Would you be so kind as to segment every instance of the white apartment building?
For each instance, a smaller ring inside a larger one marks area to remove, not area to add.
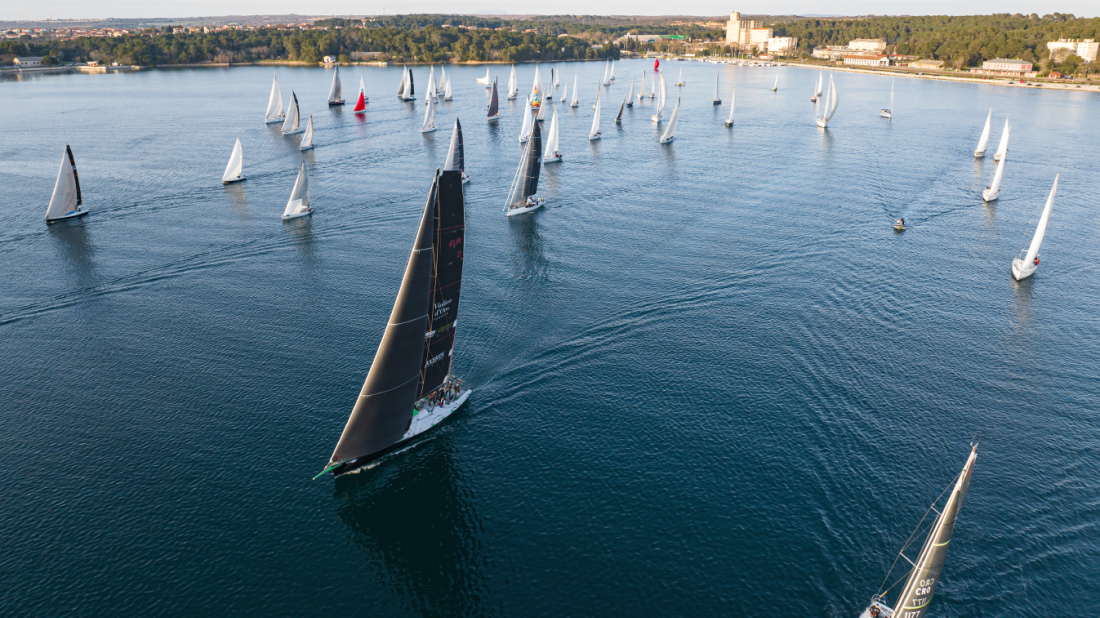
[[[1072,39],[1060,39],[1055,42],[1048,42],[1047,46],[1053,56],[1056,50],[1064,49],[1088,62],[1092,62],[1096,60],[1100,46],[1094,39],[1086,39],[1082,40]]]
[[[858,39],[849,41],[848,48],[851,50],[860,51],[883,52],[885,51],[887,43],[884,39]]]
[[[770,37],[767,42],[767,51],[771,54],[788,55],[792,53],[798,48],[798,37]]]
[[[867,55],[855,54],[845,56],[843,61],[845,65],[862,66],[889,66],[890,62],[889,57],[883,54],[869,54]]]
[[[767,41],[774,36],[774,31],[770,28],[765,28],[760,27],[750,29],[749,46],[755,48],[763,50],[767,48]]]
[[[751,44],[751,31],[756,28],[763,28],[763,23],[758,21],[742,20],[739,12],[731,12],[729,21],[727,22],[726,43],[741,48],[748,48]]]

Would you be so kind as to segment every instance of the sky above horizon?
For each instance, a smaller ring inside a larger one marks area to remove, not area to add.
[[[0,7],[0,21],[57,19],[132,18],[297,14],[308,15],[349,15],[409,13],[524,13],[515,3],[501,0],[465,0],[459,3],[436,0],[371,1],[331,0],[323,5],[324,13],[319,12],[320,5],[307,5],[289,0],[169,0],[165,1],[107,0],[92,3],[85,0],[50,0],[39,2],[20,1]],[[543,14],[654,15],[684,14],[706,16],[718,16],[736,10],[745,14],[798,15],[856,15],[865,14],[888,15],[963,15],[1005,13],[1070,13],[1080,17],[1096,17],[1100,12],[1100,3],[1095,0],[1064,0],[1055,7],[1040,8],[1035,0],[966,0],[962,2],[902,0],[838,0],[832,3],[798,0],[740,2],[733,5],[712,0],[704,0],[688,5],[677,5],[649,0],[562,0],[551,5],[539,5],[537,12]]]

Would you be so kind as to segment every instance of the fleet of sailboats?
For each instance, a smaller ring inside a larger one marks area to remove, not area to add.
[[[995,201],[999,198],[1007,157],[1003,155],[997,162],[994,177],[990,185],[983,191],[982,196],[984,201],[989,202]],[[1011,127],[1006,127],[1002,140],[1006,147],[1010,135]]]
[[[312,214],[312,209],[310,203],[310,195],[308,178],[308,174],[305,161],[302,161],[299,172],[294,185],[289,199],[282,216],[284,220],[302,217]]]
[[[47,224],[66,219],[74,218],[85,215],[88,211],[83,207],[82,196],[74,157],[70,146],[66,144],[66,150],[62,160],[52,195],[45,214],[45,220]]]
[[[979,142],[973,154],[975,158],[983,158],[986,152],[989,137],[991,128],[991,120],[992,108],[990,108]]]
[[[239,136],[236,141],[222,178],[223,184],[229,184],[242,181],[246,179],[243,173],[243,152]]]
[[[923,618],[926,614],[930,603],[941,578],[948,548],[952,539],[955,523],[968,490],[975,460],[977,445],[974,445],[968,458],[942,508],[937,511],[935,502],[926,512],[925,518],[934,511],[937,515],[927,535],[916,560],[911,560],[904,555],[908,542],[895,560],[895,566],[902,557],[912,566],[899,593],[893,608],[886,604],[885,596],[890,588],[882,589],[890,579],[890,572],[885,578],[879,592],[872,597],[871,602],[859,618]]]
[[[276,74],[273,78],[272,88],[269,97],[269,101],[265,115],[265,123],[270,124],[284,121],[285,115],[283,109],[283,104]]]
[[[678,97],[671,116],[663,134],[660,139],[660,144],[667,144],[672,142],[675,136],[675,131],[677,127],[680,104],[680,97]]]
[[[823,115],[816,120],[817,126],[823,129],[827,128],[828,122],[834,117],[838,103],[838,92],[832,77],[830,75],[829,89],[826,98],[825,104],[823,108]]]
[[[1012,262],[1012,276],[1018,281],[1031,276],[1038,267],[1040,260],[1040,250],[1045,234],[1057,189],[1059,175],[1057,175],[1043,210],[1034,236],[1027,250],[1022,250]]]
[[[541,169],[542,150],[540,125],[534,124],[530,138],[527,142],[520,159],[519,166],[509,191],[509,196],[504,208],[505,216],[512,216],[529,212],[545,205],[545,200],[537,195],[538,182]]]
[[[328,104],[330,107],[335,106],[340,106],[344,105],[345,101],[342,96],[342,86],[340,76],[339,67],[335,67],[332,84],[331,83],[328,99]]]
[[[452,376],[457,318],[461,288],[464,254],[464,198],[459,171],[435,172],[398,294],[383,335],[359,396],[327,465],[316,478],[328,473],[338,476],[360,470],[366,465],[436,426],[466,402],[472,391]]]
[[[888,107],[884,109],[880,110],[880,116],[888,119],[892,119],[892,112],[894,100],[894,83],[892,80],[891,84],[890,99]]]

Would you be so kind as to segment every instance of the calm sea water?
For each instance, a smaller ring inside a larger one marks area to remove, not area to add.
[[[926,508],[962,467],[972,437],[981,438],[978,461],[932,613],[949,617],[1079,615],[1100,607],[1100,308],[1100,122],[1096,95],[897,79],[893,122],[877,117],[888,98],[890,78],[839,73],[840,109],[827,132],[815,128],[810,70],[669,63],[670,106],[683,97],[677,140],[660,147],[649,98],[611,122],[630,84],[650,63],[627,60],[604,95],[602,142],[586,141],[601,63],[563,64],[563,86],[579,75],[581,107],[559,107],[565,163],[545,169],[540,187],[548,209],[508,220],[501,211],[519,155],[520,104],[503,101],[500,124],[484,122],[483,67],[450,68],[456,97],[439,107],[437,134],[419,134],[424,105],[398,102],[399,67],[362,69],[371,99],[365,120],[326,105],[329,70],[277,68],[285,99],[293,89],[316,124],[317,149],[307,155],[315,216],[287,224],[279,219],[302,158],[293,139],[262,123],[272,68],[166,70],[114,75],[32,75],[0,82],[0,357],[0,612],[6,616],[383,615],[792,615],[854,617],[863,609]],[[469,405],[426,438],[355,478],[309,480],[327,461],[367,372],[395,295],[434,168],[442,164],[454,117],[463,120],[468,170],[468,246],[456,366],[475,391]],[[49,227],[42,220],[65,145],[72,144],[90,216]],[[993,150],[1006,114],[1014,128],[1002,199],[986,206],[979,197],[995,165],[970,156],[990,106],[994,112]],[[1010,278],[1010,260],[1029,241],[1056,172],[1062,179],[1037,273],[1020,284]],[[244,143],[246,183],[223,188],[220,177],[236,136]],[[722,127],[733,87],[738,95],[735,128]],[[343,71],[349,101],[361,72]],[[890,223],[902,215],[912,227],[898,236]],[[716,74],[725,103],[710,104]],[[517,67],[524,92],[535,68]]]

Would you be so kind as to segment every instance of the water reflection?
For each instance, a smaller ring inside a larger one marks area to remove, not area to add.
[[[247,192],[244,181],[227,185],[223,185],[226,196],[228,197],[234,208],[240,214],[245,214],[248,209],[248,203]]]
[[[395,597],[415,615],[450,615],[455,607],[470,615],[494,614],[488,604],[488,587],[483,574],[484,559],[478,536],[483,529],[473,507],[472,496],[455,467],[446,434],[441,434],[416,446],[410,451],[389,456],[373,468],[362,473],[336,479],[334,492],[336,514],[346,526],[355,545],[365,552],[367,567],[395,593]]]
[[[539,219],[542,212],[536,211],[526,214],[509,217],[509,228],[514,243],[520,250],[513,259],[516,270],[516,279],[542,279],[547,276],[548,265],[544,255],[543,242],[539,230]]]
[[[284,226],[293,245],[296,251],[307,265],[313,265],[316,261],[314,242],[314,236],[312,228],[312,216],[307,216],[287,220],[283,220]]]
[[[47,227],[48,232],[58,245],[60,256],[66,264],[74,277],[74,281],[78,287],[86,287],[94,284],[96,279],[95,266],[93,259],[95,252],[83,222],[70,220],[52,224]]]
[[[1025,330],[1031,324],[1033,317],[1033,312],[1030,306],[1032,298],[1032,285],[1033,277],[1029,277],[1019,282],[1009,274],[1011,280],[1014,288],[1014,303],[1011,324],[1013,329],[1019,331]]]

